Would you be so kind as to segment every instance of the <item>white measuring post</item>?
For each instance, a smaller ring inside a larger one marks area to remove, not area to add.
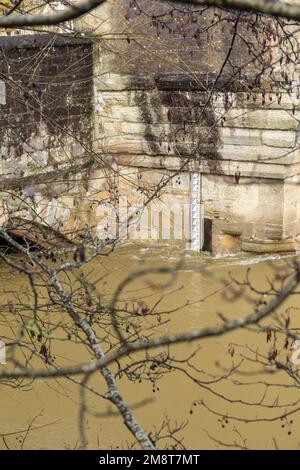
[[[6,362],[6,347],[4,341],[0,340],[0,364],[5,364]]]
[[[6,85],[4,81],[0,80],[0,104],[5,105],[6,103]]]
[[[191,175],[191,209],[190,214],[191,225],[190,236],[191,240],[190,245],[190,250],[200,252],[203,246],[204,223],[202,206],[201,199],[201,178],[200,173],[194,171]]]

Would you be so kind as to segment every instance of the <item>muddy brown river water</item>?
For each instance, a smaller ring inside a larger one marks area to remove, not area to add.
[[[180,371],[166,375],[157,382],[154,393],[152,384],[148,382],[132,382],[123,377],[119,382],[120,390],[130,405],[147,400],[143,406],[137,406],[134,412],[140,423],[149,431],[160,427],[165,417],[169,417],[171,424],[184,422],[185,426],[179,435],[187,449],[214,449],[246,447],[252,449],[299,449],[300,414],[294,413],[286,419],[280,419],[280,415],[300,405],[300,392],[285,372],[278,371],[273,375],[274,368],[246,361],[245,357],[254,357],[250,350],[267,354],[271,346],[266,341],[266,335],[254,327],[249,330],[240,330],[221,337],[177,346],[172,350],[181,358],[188,357],[198,344],[201,348],[192,363],[201,372],[196,376],[203,381],[199,384]],[[120,248],[107,258],[96,261],[88,268],[92,279],[101,278],[101,292],[108,303],[115,288],[129,272],[146,267],[175,266],[181,260],[177,276],[171,285],[165,283],[162,301],[159,306],[160,311],[173,310],[167,324],[163,326],[166,332],[183,331],[220,323],[220,317],[232,318],[244,315],[253,310],[252,300],[258,296],[252,291],[245,291],[248,297],[242,296],[233,299],[224,280],[230,283],[230,276],[242,281],[250,268],[250,278],[256,288],[261,290],[268,287],[268,281],[277,270],[288,270],[292,256],[240,255],[215,258],[202,254],[198,255],[161,247],[153,248],[129,244]],[[79,442],[78,419],[79,391],[77,385],[65,379],[37,380],[24,389],[1,386],[1,406],[0,435],[0,448],[53,449],[75,448]],[[104,401],[92,395],[88,395],[88,405],[93,412],[105,414],[99,417],[91,413],[86,416],[86,428],[89,447],[95,449],[126,448],[133,440],[118,416],[105,416],[110,409]],[[127,287],[121,299],[129,301],[140,299],[152,307],[160,295],[146,279],[138,279]],[[24,288],[24,279],[9,270],[5,265],[1,265],[1,303],[5,304],[12,295]],[[82,362],[82,350],[74,344],[62,343],[56,354],[68,358],[68,364]],[[296,295],[287,300],[277,311],[278,315],[286,315],[287,309],[296,312],[300,305],[300,296]],[[227,376],[228,368],[244,360],[238,372]],[[0,337],[6,337],[6,327],[1,320]],[[278,342],[284,355],[284,335]],[[34,417],[36,417],[28,434],[24,432]],[[157,275],[155,282],[163,282],[163,275]],[[266,319],[265,325],[274,323],[274,319]],[[274,384],[280,383],[281,387],[266,385],[266,382]],[[297,326],[296,315],[292,325]],[[100,387],[94,378],[92,384]],[[216,381],[222,374],[224,379]]]

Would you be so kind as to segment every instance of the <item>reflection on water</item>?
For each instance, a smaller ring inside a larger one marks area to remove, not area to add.
[[[184,344],[172,349],[180,359],[189,356],[198,344],[201,348],[193,360],[195,380],[180,370],[166,375],[153,386],[150,382],[131,382],[123,377],[119,382],[119,386],[128,403],[135,404],[151,397],[150,403],[135,409],[135,415],[147,431],[160,426],[165,416],[170,418],[172,423],[187,423],[180,434],[187,449],[224,448],[228,446],[270,449],[278,447],[290,449],[299,447],[297,435],[300,425],[300,418],[296,413],[291,420],[273,420],[274,417],[285,413],[287,403],[296,403],[300,396],[289,377],[282,372],[272,374],[273,369],[245,360],[259,349],[264,353],[270,349],[263,334],[254,327],[247,330],[241,330],[222,337],[208,339],[200,343]],[[152,307],[161,298],[158,309],[161,313],[172,311],[163,327],[165,332],[182,331],[220,323],[221,319],[239,317],[253,310],[253,299],[258,298],[255,289],[233,299],[228,293],[233,278],[242,281],[247,276],[258,290],[268,289],[268,281],[278,269],[285,269],[294,256],[239,255],[214,258],[206,254],[184,253],[171,248],[124,245],[108,257],[97,259],[87,270],[89,280],[97,283],[104,302],[109,303],[115,288],[129,272],[147,267],[168,266],[179,270],[172,284],[167,283],[159,293],[143,278],[131,283],[122,294],[122,302],[142,300]],[[23,388],[1,387],[1,413],[0,434],[6,436],[0,444],[1,448],[72,448],[78,446],[78,409],[79,399],[78,386],[65,379],[46,381],[38,380]],[[132,440],[119,417],[96,417],[91,413],[86,416],[87,434],[90,448],[125,448]],[[13,293],[23,291],[24,279],[1,265],[1,304],[5,305]],[[82,362],[81,350],[73,345],[60,341],[55,356],[67,358],[68,364]],[[87,398],[91,412],[105,413],[110,410],[104,401],[92,395]],[[299,296],[294,296],[279,308],[278,314],[285,314],[287,307],[300,307]],[[235,373],[228,374],[229,368],[245,361]],[[24,430],[33,419],[31,433],[18,432]],[[6,325],[1,321],[0,336],[5,336]],[[266,383],[279,383],[288,386],[276,388]],[[99,389],[99,384],[94,377],[91,385]],[[157,282],[164,279],[158,275]],[[269,318],[266,323],[274,321]]]

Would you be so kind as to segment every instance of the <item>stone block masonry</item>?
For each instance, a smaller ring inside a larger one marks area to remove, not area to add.
[[[92,46],[76,40],[59,38],[50,35],[34,36],[0,37],[0,45],[3,58],[0,65],[0,72],[2,80],[2,87],[5,87],[5,103],[0,104],[0,123],[1,155],[7,175],[24,176],[47,167],[53,168],[61,161],[66,161],[74,151],[76,156],[83,154],[83,146],[89,144],[91,140],[92,90]]]
[[[270,39],[257,30],[255,38],[250,29],[243,26],[247,19],[238,27],[244,41],[236,41],[229,60],[219,77],[220,67],[227,55],[232,35],[231,24],[226,25],[226,12],[221,25],[207,28],[210,33],[205,34],[207,25],[214,24],[215,11],[209,8],[201,15],[196,13],[191,15],[176,11],[172,17],[164,16],[165,26],[160,28],[160,20],[147,21],[142,12],[151,13],[153,19],[156,14],[166,13],[162,6],[150,0],[140,0],[140,11],[133,8],[130,1],[117,2],[112,0],[101,15],[106,19],[104,31],[121,26],[128,34],[140,32],[139,25],[144,18],[143,29],[137,40],[117,41],[118,54],[104,54],[95,65],[95,79],[94,86],[100,138],[104,154],[122,168],[142,173],[145,186],[152,173],[182,174],[196,171],[201,173],[201,195],[205,217],[212,220],[214,249],[266,251],[293,250],[297,245],[296,234],[299,229],[299,204],[295,201],[300,200],[298,176],[300,167],[299,156],[299,122],[300,114],[299,87],[299,72],[291,65],[279,64],[280,55],[271,39],[272,57],[268,56],[268,66],[264,74],[264,63],[253,60],[246,42],[259,52]],[[174,195],[174,200],[190,199],[190,190],[181,193],[170,186],[167,193]],[[270,73],[272,65],[276,73],[276,80]],[[283,75],[282,70],[287,70],[288,77]],[[131,191],[132,199],[138,197]],[[241,74],[234,74],[240,68]]]
[[[94,234],[111,229],[106,216],[124,195],[132,211],[142,205],[164,180],[169,181],[159,193],[159,201],[169,208],[173,205],[182,208],[182,218],[191,198],[191,173],[200,174],[201,202],[205,218],[212,220],[212,250],[286,251],[297,248],[297,235],[300,231],[299,138],[300,105],[296,70],[287,79],[278,79],[272,88],[258,63],[248,68],[249,56],[245,41],[237,43],[227,65],[219,78],[218,73],[227,53],[232,33],[230,22],[212,32],[208,42],[199,39],[198,30],[204,31],[214,18],[214,11],[210,10],[191,22],[192,34],[186,34],[184,48],[181,24],[185,24],[186,14],[178,11],[161,32],[149,21],[144,24],[143,35],[131,42],[130,34],[135,35],[140,18],[128,0],[118,2],[111,0],[91,18],[91,25],[100,20],[106,31],[127,31],[129,37],[91,43],[84,39],[58,37],[46,35],[3,39],[0,84],[0,108],[2,167],[1,188],[18,188],[27,203],[33,205],[42,222],[78,242],[89,227]],[[138,222],[134,238],[177,243],[174,235],[181,216],[175,220],[165,209],[158,218],[151,219],[151,214]],[[10,210],[18,217],[33,218],[29,209],[9,199]],[[156,2],[140,0],[141,9],[151,8],[151,14],[162,6]],[[166,241],[160,226],[164,221],[171,224],[172,236]],[[232,79],[232,74],[239,67],[243,72],[238,79]],[[243,30],[244,37],[252,41],[251,30]],[[188,242],[189,234],[185,232],[181,242]]]
[[[93,94],[93,53],[91,41],[48,34],[40,35],[0,37],[0,142],[1,176],[0,182],[1,194],[1,222],[21,216],[30,220],[35,218],[38,223],[47,225],[47,213],[61,198],[62,210],[52,221],[55,229],[61,228],[61,213],[75,205],[76,198],[86,184],[87,173],[91,163],[89,156],[93,145],[92,138]],[[15,193],[15,199],[8,196]],[[30,210],[33,204],[34,211]]]

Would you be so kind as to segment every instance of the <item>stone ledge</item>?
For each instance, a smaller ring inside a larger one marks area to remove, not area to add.
[[[73,46],[85,44],[90,45],[93,43],[92,39],[87,36],[80,36],[75,37],[71,35],[63,34],[65,35],[59,35],[56,33],[47,33],[43,34],[24,34],[12,36],[0,36],[0,47],[3,49],[21,49],[42,48],[46,47],[50,48],[67,46],[68,45]]]
[[[49,169],[48,167],[42,171],[26,176],[19,176],[21,177],[0,175],[0,190],[2,191],[10,189],[22,188],[29,185],[33,185],[33,186],[44,183],[45,181],[49,184],[68,177],[68,176],[78,172],[83,172],[91,169],[95,164],[94,160],[89,157],[85,156],[85,158],[76,160],[65,165],[61,164],[58,170]]]
[[[128,81],[121,82],[117,85],[114,78],[111,83],[116,85],[111,89],[101,85],[101,75],[96,79],[95,90],[100,96],[103,103],[110,105],[136,106],[137,104],[142,102],[146,99],[151,103],[158,103],[160,106],[170,108],[186,108],[198,106],[201,108],[207,101],[207,92],[197,92],[189,91],[179,92],[175,90],[171,92],[165,91],[161,91],[156,88],[144,91],[135,89]],[[261,93],[256,93],[252,95],[256,97],[255,101],[246,98],[246,93],[217,93],[213,95],[211,103],[213,109],[226,109],[230,110],[239,109],[243,109],[252,112],[258,110],[269,110],[286,111],[292,113],[300,109],[300,100],[295,94],[290,96],[288,93],[282,93],[280,102],[278,102],[278,94],[274,93],[266,95],[272,98],[271,102],[267,97],[264,103]],[[227,102],[228,98],[229,104]]]
[[[237,171],[240,171],[242,178],[260,178],[280,180],[285,180],[286,165],[265,163],[241,162],[212,160],[191,160],[180,158],[173,156],[167,157],[163,155],[157,156],[142,155],[110,154],[105,156],[111,158],[117,163],[124,166],[171,170],[179,170],[184,166],[183,171],[199,171],[205,174],[215,174],[234,177]],[[185,161],[188,161],[185,166]]]
[[[203,144],[197,148],[197,144],[190,141],[180,142],[176,143],[168,141],[162,138],[160,141],[136,135],[131,135],[126,138],[118,136],[113,136],[103,139],[102,149],[104,153],[116,154],[143,155],[160,155],[168,157],[176,156],[181,154],[183,158],[196,158],[192,155],[199,155],[201,160],[205,159],[216,162],[224,160],[238,162],[243,162],[247,161],[256,164],[264,164],[268,163],[277,164],[291,164],[299,162],[298,152],[290,148],[279,147],[271,147],[266,145],[256,146],[248,146],[224,145],[224,148],[216,147],[209,143]],[[193,149],[196,148],[196,154]]]
[[[243,251],[259,253],[272,253],[289,252],[293,252],[297,250],[297,247],[294,240],[268,240],[246,239],[241,239],[241,248]]]
[[[294,115],[290,112],[285,110],[257,109],[247,109],[239,108],[231,109],[226,112],[222,108],[218,109],[215,109],[217,115],[221,118],[224,114],[226,119],[225,118],[224,126],[228,127],[239,128],[266,129],[271,130],[289,130],[293,131],[297,130],[299,119],[299,111],[296,111]]]
[[[292,164],[297,162],[298,156],[298,152],[290,148],[280,147],[271,147],[266,145],[256,146],[247,146],[239,145],[241,146],[231,145],[227,144],[221,149],[218,148],[219,153],[221,154],[223,158],[227,160],[240,161],[251,161],[258,164],[260,163],[287,164]]]
[[[247,94],[251,88],[251,94],[260,94],[261,90],[252,80],[248,79],[245,87],[245,80],[232,80],[232,77],[226,76],[218,80],[216,85],[217,72],[211,73],[208,77],[207,72],[192,71],[192,76],[188,73],[172,73],[168,72],[160,73],[141,73],[137,75],[136,73],[120,73],[105,70],[105,72],[98,74],[101,79],[97,84],[97,88],[105,90],[112,89],[119,91],[130,88],[137,90],[148,90],[157,89],[163,91],[201,92],[213,89],[216,94],[235,93]],[[286,93],[287,91],[285,81],[278,81],[275,92]],[[289,90],[297,90],[298,80],[290,80]],[[267,96],[275,91],[270,91]]]

